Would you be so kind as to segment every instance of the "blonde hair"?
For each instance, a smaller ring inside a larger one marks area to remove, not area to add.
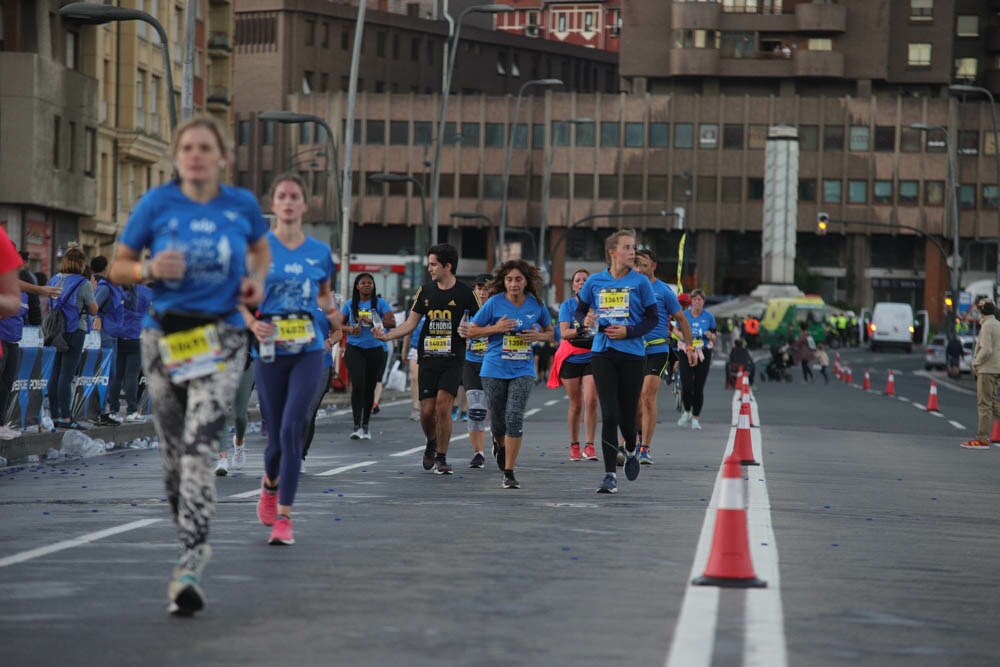
[[[635,230],[622,229],[615,232],[608,237],[605,242],[605,259],[610,259],[609,255],[611,251],[615,250],[618,246],[621,238],[625,237],[629,237],[634,240],[637,239]]]
[[[221,125],[213,116],[206,114],[198,114],[181,123],[175,130],[171,145],[171,159],[176,158],[182,136],[187,131],[194,128],[203,128],[207,129],[215,136],[221,153],[223,158],[228,158],[228,149],[226,144],[224,131]]]

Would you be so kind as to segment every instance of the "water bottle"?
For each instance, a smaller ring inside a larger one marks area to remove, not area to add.
[[[175,218],[169,221],[169,236],[167,244],[165,248],[167,250],[183,252],[185,248],[179,239],[178,230],[179,221]],[[182,286],[183,280],[161,280],[162,284],[169,289],[178,289]]]
[[[468,326],[470,323],[469,309],[465,309],[463,316],[460,321],[459,328],[459,332],[462,339],[467,337],[465,334],[461,333],[463,328]]]
[[[373,333],[376,333],[383,328],[383,322],[377,311],[373,307],[371,318]]]
[[[261,361],[265,363],[271,363],[275,360],[276,350],[275,333],[273,332],[259,342],[259,356]]]
[[[595,312],[593,308],[589,311],[594,315],[594,319],[593,323],[588,330],[591,336],[595,336],[599,331],[599,325],[596,310]]]

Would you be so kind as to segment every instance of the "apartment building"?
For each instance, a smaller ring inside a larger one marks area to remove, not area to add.
[[[496,15],[495,26],[497,30],[522,35],[615,52],[619,51],[621,39],[621,0],[511,0],[507,3],[516,11]]]

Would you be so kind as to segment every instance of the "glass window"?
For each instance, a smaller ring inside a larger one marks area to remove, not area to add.
[[[900,151],[904,153],[919,153],[922,149],[922,131],[907,127],[902,127],[900,133]]]
[[[848,203],[859,204],[867,203],[868,197],[868,185],[867,181],[861,180],[848,180]]]
[[[474,147],[479,147],[480,143],[480,125],[477,123],[462,123],[461,128],[462,142],[463,146]]]
[[[459,197],[463,199],[476,199],[480,198],[480,191],[478,174],[461,173],[459,176]]]
[[[413,144],[419,146],[430,146],[433,142],[433,123],[426,121],[414,121],[413,126]],[[456,134],[454,125],[450,129],[446,127],[445,134],[446,139],[450,142]]]
[[[598,178],[598,195],[599,199],[611,199],[613,200],[618,198],[617,175],[613,174],[607,175],[602,173]]]
[[[837,203],[841,202],[842,196],[842,185],[839,180],[829,179],[824,179],[823,184],[823,203]]]
[[[841,126],[824,126],[824,132],[823,147],[825,151],[841,151],[844,147],[844,128]]]
[[[595,122],[579,122],[575,124],[575,145],[581,147],[593,147],[595,144]]]
[[[874,145],[875,152],[893,152],[895,149],[895,127],[891,126],[876,126],[875,130]]]
[[[947,146],[947,133],[939,129],[931,129],[926,132],[926,151],[940,153],[946,152]]]
[[[849,149],[852,151],[869,151],[869,128],[865,126],[851,126],[849,138]]]
[[[498,174],[486,174],[483,178],[483,199],[502,199],[503,187],[503,176]]]
[[[644,127],[643,123],[637,122],[625,122],[625,147],[639,148],[644,147]]]
[[[996,142],[992,130],[985,130],[983,137],[983,154],[991,156],[996,154]]]
[[[594,175],[589,174],[574,174],[573,180],[574,194],[574,198],[581,199],[592,199],[594,194]]]
[[[798,200],[801,202],[815,202],[817,193],[817,183],[816,179],[799,179],[798,190]]]
[[[899,181],[899,205],[916,205],[919,201],[919,181]]]
[[[528,147],[528,125],[525,123],[518,123],[514,129],[512,144],[514,149],[524,149]]]
[[[699,148],[707,150],[718,149],[718,124],[699,124]]]
[[[982,195],[982,208],[996,210],[1000,204],[1000,187],[993,185],[984,185]]]
[[[979,151],[979,132],[975,130],[961,130],[958,137],[959,147],[959,153],[965,155],[978,155]]]
[[[600,141],[601,147],[616,147],[620,146],[620,138],[619,136],[620,130],[618,122],[601,122],[600,127],[601,136]]]
[[[807,49],[811,51],[832,51],[832,39],[828,38],[809,38],[807,44]]]
[[[956,22],[956,35],[959,37],[979,37],[979,15],[958,15]]]
[[[724,203],[739,203],[742,199],[742,179],[738,177],[722,177],[721,186],[721,201]]]
[[[409,125],[408,121],[391,121],[389,130],[390,136],[390,145],[408,145],[409,141]]]
[[[545,125],[540,123],[532,124],[532,147],[535,149],[542,149],[545,145]]]
[[[569,195],[568,194],[569,181],[568,174],[564,173],[556,173],[551,174],[550,187],[550,195],[552,198],[567,199]]]
[[[502,148],[505,146],[504,139],[504,124],[500,123],[486,123],[484,133],[485,148]]]
[[[931,65],[932,47],[931,43],[910,43],[908,46],[908,52],[907,65],[914,67],[928,67]]]
[[[910,0],[910,21],[930,21],[933,17],[934,0]]]
[[[647,197],[649,201],[667,202],[667,180],[666,176],[656,176],[650,175],[647,179]]]
[[[237,128],[237,145],[249,145],[250,126],[250,122],[246,120],[239,120]]]
[[[748,149],[764,149],[766,146],[768,131],[768,126],[763,124],[752,124],[749,126]]]
[[[623,199],[631,201],[640,201],[643,199],[642,186],[643,179],[641,175],[626,174],[623,178]]]
[[[725,124],[723,127],[723,149],[730,150],[743,150],[744,146],[744,126],[736,124]]]
[[[747,199],[751,201],[762,201],[764,197],[764,183],[763,178],[747,178],[747,184],[748,188],[747,195]]]
[[[384,145],[385,141],[385,122],[377,120],[367,120],[366,125],[366,144],[371,145]]]
[[[674,129],[674,148],[693,148],[693,125],[689,123],[676,123]]]
[[[818,150],[818,126],[814,125],[804,125],[798,127],[799,137],[799,145],[800,151],[814,151]]]
[[[649,128],[649,147],[654,148],[667,148],[669,141],[669,123],[650,123]]]
[[[977,58],[971,57],[955,58],[955,78],[963,80],[975,81],[978,69],[978,62]]]
[[[312,123],[298,123],[299,133],[299,144],[309,144],[313,143],[312,137],[312,133],[314,126]]]
[[[976,209],[976,186],[969,184],[961,184],[959,187],[959,204],[962,209]]]
[[[273,145],[274,141],[274,121],[265,121],[262,125],[262,145]]]
[[[696,181],[696,201],[704,203],[712,203],[716,202],[717,177],[713,176],[705,176],[699,175]]]
[[[886,180],[877,180],[874,182],[873,193],[873,204],[892,204],[892,181]]]
[[[924,186],[924,201],[925,205],[943,205],[944,199],[944,181],[925,181]]]
[[[552,146],[562,147],[569,146],[571,137],[570,132],[570,123],[563,121],[553,121],[551,129],[552,133]]]

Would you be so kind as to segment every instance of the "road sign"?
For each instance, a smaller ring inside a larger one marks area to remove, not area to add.
[[[972,305],[972,292],[967,291],[960,292],[958,307],[958,312],[963,315],[968,312]]]

